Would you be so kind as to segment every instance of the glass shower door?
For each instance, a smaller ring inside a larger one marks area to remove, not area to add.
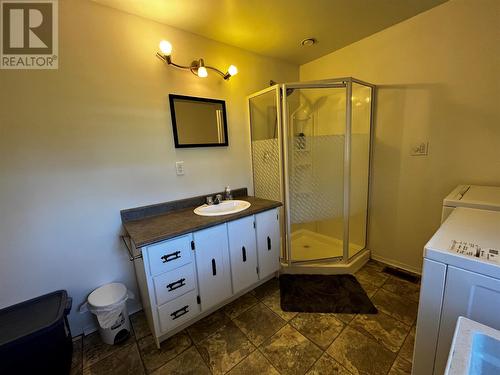
[[[280,119],[279,87],[277,85],[261,91],[249,97],[249,106],[251,130],[251,139],[252,159],[254,186],[254,195],[260,198],[268,199],[282,202],[281,169],[281,155],[280,138],[281,134]]]
[[[346,84],[342,82],[327,84],[303,84],[283,85],[282,92],[287,94],[283,96],[283,120],[285,197],[287,209],[287,256],[289,263],[300,263],[324,260],[343,261],[345,232],[344,217],[344,175],[346,132]]]
[[[351,106],[351,128],[350,151],[350,181],[349,204],[349,258],[353,257],[366,247],[369,182],[370,153],[373,94],[373,87],[352,81]]]
[[[281,126],[281,117],[280,90],[278,84],[249,96],[249,107],[251,138],[252,164],[253,171],[254,193],[256,197],[283,202],[282,167]],[[282,239],[281,258],[285,258],[284,249],[284,242]],[[280,233],[284,234],[284,221],[280,220],[281,229]],[[284,218],[284,207],[280,209],[281,218]]]

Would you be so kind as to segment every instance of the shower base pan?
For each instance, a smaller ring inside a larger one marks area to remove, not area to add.
[[[339,239],[320,234],[306,229],[301,229],[293,232],[291,237],[292,247],[291,255],[292,261],[306,261],[323,260],[337,257],[342,258],[343,254],[343,242]],[[356,255],[362,248],[362,246],[355,244],[350,244],[349,249],[349,257]]]
[[[292,247],[291,256],[291,264],[282,264],[284,273],[307,273],[330,274],[335,274],[354,273],[366,263],[370,257],[370,252],[359,245],[353,244],[349,245],[349,253],[350,259],[348,263],[342,263],[343,245],[341,240],[324,235],[305,229],[300,229],[292,233],[291,240]]]

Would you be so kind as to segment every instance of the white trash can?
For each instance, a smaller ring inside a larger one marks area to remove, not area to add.
[[[96,315],[99,325],[99,331],[101,338],[106,344],[113,345],[121,342],[127,339],[130,334],[130,323],[127,311],[126,303],[128,298],[134,298],[132,293],[127,290],[126,286],[120,283],[111,283],[100,287],[92,292],[88,297],[87,302],[89,311]]]

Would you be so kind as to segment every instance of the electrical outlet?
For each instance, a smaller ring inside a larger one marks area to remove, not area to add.
[[[184,162],[182,161],[178,161],[175,163],[176,173],[178,176],[186,174],[185,173],[184,166]]]
[[[427,156],[428,154],[428,152],[429,142],[420,142],[411,145],[410,155],[413,156]]]

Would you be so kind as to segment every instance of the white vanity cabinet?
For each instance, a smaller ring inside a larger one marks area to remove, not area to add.
[[[261,212],[136,249],[143,256],[137,258],[134,263],[142,302],[145,314],[158,346],[162,341],[271,278],[279,271],[280,240],[278,208],[274,208],[267,211]]]
[[[256,234],[254,229],[256,225],[254,216],[249,216],[228,223],[228,233],[230,253],[233,289],[235,294],[242,290],[247,288],[258,281],[257,250]]]
[[[229,261],[227,227],[226,223],[217,226],[202,230],[193,233],[194,241],[194,250],[196,261],[201,309],[205,311],[218,304],[232,295],[231,284],[231,277]]]
[[[262,279],[272,274],[281,267],[279,262],[281,245],[280,238],[279,213],[278,209],[271,210],[262,212],[255,215],[256,231],[257,245],[259,264],[259,277]]]
[[[134,263],[143,305],[149,323],[156,338],[166,332],[172,330],[198,315],[200,311],[198,300],[197,278],[193,252],[191,247],[192,235],[190,234],[141,248],[142,258],[137,259]]]

